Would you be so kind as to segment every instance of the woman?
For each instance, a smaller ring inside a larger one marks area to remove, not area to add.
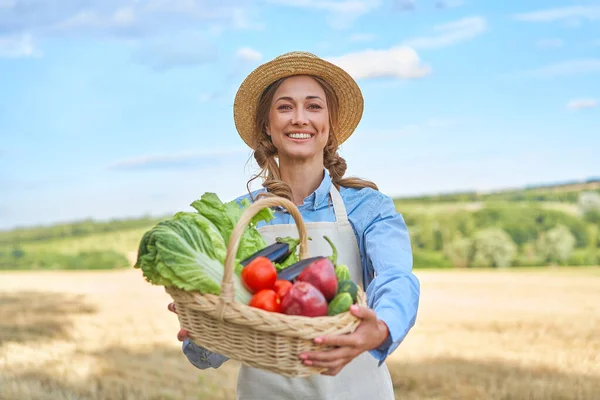
[[[353,280],[365,288],[369,307],[352,307],[351,312],[362,321],[354,333],[335,337],[316,338],[315,342],[333,345],[333,350],[297,355],[308,365],[328,368],[323,374],[302,378],[288,378],[245,366],[240,369],[237,388],[238,399],[394,399],[390,375],[384,362],[405,337],[415,322],[420,292],[419,282],[412,272],[412,254],[408,232],[402,216],[396,212],[393,201],[378,191],[374,183],[356,178],[344,178],[346,163],[337,152],[338,146],[349,137],[362,117],[363,99],[357,84],[345,71],[309,53],[293,52],[281,56],[260,66],[247,77],[237,93],[234,109],[236,127],[243,140],[254,150],[254,156],[262,170],[254,178],[263,177],[263,188],[244,196],[253,200],[264,195],[284,196],[297,204],[312,239],[309,243],[309,256],[328,254],[332,250],[322,236],[329,236],[338,247],[339,262],[348,265]],[[207,351],[189,341],[183,329],[178,335],[187,358],[199,369],[219,367],[227,358]],[[297,235],[297,229],[290,215],[284,210],[277,212],[274,221],[259,226],[259,230],[268,243],[274,242],[276,237]],[[176,312],[171,303],[169,309]]]

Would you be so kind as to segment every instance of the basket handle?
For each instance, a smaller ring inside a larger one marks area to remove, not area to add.
[[[242,215],[235,226],[231,234],[227,248],[227,252],[225,260],[223,280],[221,287],[221,299],[228,303],[233,301],[234,294],[233,277],[235,260],[241,238],[247,226],[255,215],[265,208],[275,206],[281,206],[288,210],[295,222],[299,233],[299,259],[302,260],[308,257],[308,246],[306,226],[300,213],[296,205],[291,201],[282,197],[273,196],[259,199],[251,204]]]

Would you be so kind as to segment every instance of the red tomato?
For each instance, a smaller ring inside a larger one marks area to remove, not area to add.
[[[272,289],[277,278],[277,272],[273,263],[267,257],[258,257],[254,259],[242,269],[241,276],[243,282],[247,289],[253,293],[255,293],[263,289]]]
[[[286,280],[276,280],[275,284],[274,285],[274,289],[277,293],[282,300],[288,292],[291,287],[292,287],[292,283],[290,281]]]
[[[270,289],[263,289],[254,294],[249,302],[249,306],[261,309],[272,312],[282,312],[281,300],[278,294],[274,290]]]

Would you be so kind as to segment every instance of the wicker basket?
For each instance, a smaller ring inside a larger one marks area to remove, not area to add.
[[[303,377],[322,372],[324,369],[304,365],[298,356],[301,352],[325,349],[324,345],[315,344],[313,338],[322,335],[335,335],[351,333],[355,330],[360,321],[348,312],[332,316],[315,317],[295,316],[266,311],[233,301],[233,277],[235,258],[241,237],[252,217],[266,207],[281,206],[288,210],[294,219],[299,235],[299,259],[307,259],[307,234],[303,220],[296,206],[289,200],[279,197],[270,197],[257,200],[245,211],[236,225],[229,240],[224,272],[220,295],[204,294],[186,291],[171,287],[164,288],[175,302],[181,328],[186,329],[191,340],[198,345],[216,353],[221,354],[248,366],[265,370],[289,377]],[[359,285],[357,300],[358,304],[366,305],[366,294]]]

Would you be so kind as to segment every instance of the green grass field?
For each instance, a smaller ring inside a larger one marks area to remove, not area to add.
[[[419,214],[436,215],[452,213],[459,211],[477,211],[484,207],[486,203],[482,201],[466,202],[423,203],[419,202],[399,201],[396,204],[398,211],[404,214],[410,214],[415,213]],[[561,202],[539,202],[535,204],[545,209],[560,211],[575,216],[580,216],[580,211],[576,204]],[[517,208],[531,205],[531,202],[501,202],[504,204]]]
[[[94,234],[78,238],[77,237],[61,239],[57,239],[43,242],[34,242],[26,243],[22,246],[25,251],[38,252],[52,251],[69,254],[74,254],[85,251],[98,250],[114,250],[120,252],[129,256],[136,251],[142,236],[150,227],[124,230],[120,231]]]

